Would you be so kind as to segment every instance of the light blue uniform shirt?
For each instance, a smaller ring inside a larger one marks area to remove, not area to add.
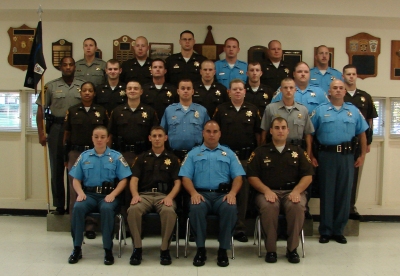
[[[338,111],[331,103],[322,104],[316,108],[311,116],[311,120],[315,130],[314,135],[316,135],[319,142],[324,145],[338,145],[344,142],[351,141],[353,137],[360,134],[368,129],[368,125],[363,117],[357,107],[350,103],[345,102]]]
[[[205,123],[210,119],[208,114],[206,108],[193,102],[186,111],[180,103],[175,103],[168,106],[165,111],[160,124],[166,131],[168,135],[169,144],[173,150],[191,150],[193,147],[202,143],[202,131]]]
[[[237,79],[241,79],[242,81],[246,83],[247,79],[247,63],[239,60],[236,60],[236,62],[233,68],[231,68],[225,58],[224,60],[220,60],[215,62],[216,76],[217,81],[222,84],[229,89],[229,85],[230,81],[237,78]]]
[[[116,177],[121,180],[131,175],[131,170],[121,153],[118,152],[107,147],[106,151],[103,154],[99,155],[92,149],[83,152],[76,161],[69,174],[73,177],[81,181],[84,185],[88,187],[101,186],[104,181],[113,182]]]
[[[320,71],[317,67],[315,67],[310,70],[310,84],[314,86],[318,86],[319,87],[327,93],[328,93],[329,88],[330,84],[334,79],[338,79],[343,81],[342,74],[342,73],[335,69],[330,67],[327,68],[326,72],[323,76]]]
[[[320,88],[316,86],[310,85],[308,85],[306,89],[304,91],[299,89],[300,88],[296,87],[296,92],[294,96],[294,100],[297,102],[301,103],[303,105],[307,108],[309,114],[311,114],[314,109],[319,105],[323,103],[328,103],[329,101],[325,92]],[[273,97],[272,102],[272,103],[280,101],[282,98],[282,94],[278,88],[279,92]]]
[[[216,148],[212,150],[208,148],[203,144],[202,146],[196,147],[190,151],[182,163],[181,170],[180,168],[179,176],[183,177],[187,177],[192,180],[195,188],[206,189],[218,189],[220,183],[228,183],[238,176],[244,176],[245,172],[239,160],[233,151],[228,148],[219,144]]]

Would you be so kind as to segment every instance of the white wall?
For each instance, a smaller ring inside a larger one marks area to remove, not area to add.
[[[73,55],[77,60],[83,56],[82,42],[85,37],[94,37],[103,53],[103,59],[107,60],[112,57],[112,40],[126,34],[134,38],[140,35],[146,36],[150,42],[163,42],[174,43],[175,52],[179,51],[179,33],[188,28],[195,33],[198,44],[205,40],[208,25],[212,25],[215,42],[222,44],[227,37],[234,36],[239,39],[241,50],[239,58],[247,61],[247,48],[256,45],[265,45],[274,38],[281,41],[284,49],[303,50],[303,60],[313,65],[313,47],[322,44],[335,48],[335,67],[339,70],[348,63],[348,57],[345,51],[345,38],[363,31],[381,38],[381,53],[378,59],[378,77],[358,81],[358,87],[367,91],[372,95],[386,98],[399,96],[400,81],[390,80],[390,50],[391,40],[400,40],[399,26],[400,20],[397,14],[400,9],[400,1],[336,1],[334,8],[325,1],[268,1],[256,0],[244,6],[242,1],[114,1],[111,6],[110,1],[47,1],[41,1],[43,10],[43,31],[44,51],[48,69],[45,74],[46,82],[59,77],[60,73],[51,65],[51,43],[63,38],[74,43]],[[0,208],[31,208],[44,209],[46,200],[42,148],[37,142],[37,136],[23,133],[5,134],[0,132],[0,151],[3,157],[0,161]],[[400,214],[400,198],[395,195],[399,188],[396,172],[399,168],[397,159],[400,153],[400,142],[390,139],[386,128],[385,139],[373,143],[371,152],[367,157],[359,198],[359,209],[365,214]],[[4,61],[0,76],[0,90],[17,90],[22,89],[25,72],[8,65],[9,40],[7,32],[9,27],[18,27],[24,23],[31,27],[36,27],[38,17],[36,13],[39,1],[19,0],[21,1],[3,1],[0,11],[0,40],[2,44],[0,55]],[[387,127],[391,117],[386,116]],[[389,101],[385,110],[389,113]],[[26,105],[26,98],[21,104]]]

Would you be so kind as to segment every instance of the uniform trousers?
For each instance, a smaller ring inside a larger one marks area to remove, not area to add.
[[[53,201],[53,206],[60,208],[64,208],[65,204],[65,198],[64,175],[65,171],[64,160],[63,135],[64,134],[63,125],[54,123],[51,127],[47,137],[47,141],[48,145],[50,166],[51,176],[51,185]],[[69,197],[69,188],[67,184],[67,194]]]
[[[103,244],[103,248],[111,250],[113,246],[112,242],[113,238],[116,210],[119,205],[119,201],[116,197],[113,202],[104,202],[105,195],[93,193],[86,193],[86,200],[81,201],[77,201],[74,206],[72,217],[71,226],[71,233],[73,238],[73,242],[74,246],[81,246],[83,241],[83,233],[85,229],[85,218],[88,213],[95,212],[99,211],[101,220],[101,227]]]
[[[200,204],[189,204],[189,216],[191,228],[192,228],[196,237],[196,243],[197,247],[205,247],[206,232],[207,226],[207,222],[206,218],[209,213],[219,216],[219,231],[218,240],[222,249],[229,249],[234,228],[237,221],[237,204],[232,205],[227,203],[227,200],[223,201],[223,197],[227,194],[214,192],[198,192],[203,196],[205,201],[201,201]]]
[[[351,194],[350,207],[350,214],[357,213],[357,209],[355,205],[356,201],[357,201],[359,186],[360,186],[361,176],[363,168],[363,166],[359,166],[361,167],[354,168],[354,176]]]
[[[237,204],[238,214],[237,216],[238,218],[235,230],[236,233],[242,232],[245,233],[246,231],[246,227],[245,223],[248,206],[249,196],[249,184],[246,176],[242,176],[243,181],[242,186],[240,190],[237,195]],[[247,164],[247,160],[241,160],[242,167],[246,172]]]
[[[320,151],[318,161],[319,165],[320,205],[320,213],[321,217],[319,229],[320,235],[342,235],[349,216],[351,191],[353,183],[354,169],[354,155],[350,154],[344,155],[340,153],[332,152]]]
[[[128,216],[127,218],[132,238],[133,236],[134,248],[141,248],[142,246],[141,234],[142,230],[142,216],[154,210],[160,215],[161,225],[161,235],[162,239],[161,250],[166,250],[169,248],[171,236],[175,226],[177,216],[175,212],[176,208],[176,204],[173,200],[173,206],[167,206],[164,204],[159,204],[159,202],[167,196],[163,193],[155,192],[148,192],[144,193],[140,193],[141,201],[133,205],[128,208]]]
[[[260,219],[264,236],[266,237],[265,242],[265,247],[268,252],[275,252],[277,251],[278,223],[279,215],[282,209],[285,213],[287,224],[287,232],[288,236],[287,243],[287,250],[292,251],[298,247],[299,243],[299,236],[303,226],[305,207],[307,200],[306,196],[304,192],[300,194],[301,198],[299,203],[293,203],[288,197],[292,190],[273,190],[276,194],[278,198],[274,203],[268,202],[263,194],[258,194],[255,199],[256,205],[260,213]]]

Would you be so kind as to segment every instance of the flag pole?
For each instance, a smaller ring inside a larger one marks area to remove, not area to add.
[[[50,213],[50,206],[49,185],[49,180],[48,173],[49,175],[48,164],[48,156],[47,147],[47,143],[46,141],[46,146],[43,147],[44,151],[44,160],[45,164],[44,168],[45,168],[46,188],[47,208],[48,213]],[[43,114],[44,114],[45,99],[44,78],[44,74],[42,74],[41,79],[41,106]],[[42,21],[42,15],[43,11],[41,5],[39,5],[37,12],[39,16],[39,21]],[[47,140],[46,130],[45,132],[46,127],[45,116],[43,116],[43,123],[44,129],[43,127],[44,134]]]

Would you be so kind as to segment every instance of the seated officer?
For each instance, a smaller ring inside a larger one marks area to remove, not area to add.
[[[131,171],[126,161],[120,153],[110,149],[107,146],[109,135],[106,127],[102,126],[98,126],[94,128],[92,138],[94,148],[86,151],[81,154],[70,171],[70,174],[73,178],[73,187],[78,195],[73,209],[71,225],[71,232],[73,239],[74,249],[68,260],[70,264],[77,263],[82,257],[81,247],[83,240],[83,234],[85,226],[85,218],[88,213],[95,211],[99,211],[101,216],[101,228],[105,252],[104,265],[111,265],[115,262],[112,252],[113,242],[112,244],[115,215],[115,211],[120,203],[117,197],[124,189],[127,182],[127,177],[131,176]],[[114,188],[114,183],[115,179],[119,179],[118,183]]]
[[[287,122],[283,117],[277,117],[272,122],[270,130],[272,137],[272,143],[258,147],[251,155],[248,161],[247,170],[248,181],[259,193],[255,199],[255,203],[260,212],[261,223],[264,235],[266,238],[265,244],[267,252],[265,261],[269,263],[273,263],[277,261],[276,246],[277,237],[278,219],[281,208],[286,215],[288,240],[287,241],[287,251],[286,256],[291,263],[299,263],[300,259],[297,253],[297,248],[299,244],[299,235],[303,227],[306,199],[305,190],[312,181],[313,169],[311,161],[306,152],[298,146],[288,144],[286,141],[289,130]]]
[[[196,147],[190,151],[182,164],[179,174],[182,178],[182,183],[185,188],[191,197],[189,216],[192,228],[196,237],[197,253],[193,261],[193,266],[203,266],[207,258],[205,246],[206,228],[207,224],[206,217],[209,212],[219,216],[219,233],[218,240],[220,244],[217,261],[218,266],[225,267],[229,265],[229,263],[226,250],[230,248],[230,242],[237,219],[236,195],[240,190],[242,183],[242,177],[245,173],[240,162],[234,152],[228,148],[219,144],[219,139],[221,135],[220,127],[216,121],[210,120],[205,124],[203,132],[204,143],[200,146]]]
[[[128,219],[129,227],[134,244],[134,250],[130,260],[130,265],[140,265],[142,258],[142,242],[141,238],[142,216],[154,210],[160,215],[161,221],[161,232],[162,240],[160,258],[161,265],[169,265],[172,263],[169,251],[170,240],[176,221],[177,216],[175,212],[176,206],[174,199],[180,191],[181,182],[178,176],[180,165],[178,158],[165,150],[164,144],[168,137],[161,126],[154,126],[150,132],[149,139],[152,145],[152,149],[145,152],[135,159],[132,169],[132,177],[130,183],[130,190],[132,194],[131,204],[128,210]]]

